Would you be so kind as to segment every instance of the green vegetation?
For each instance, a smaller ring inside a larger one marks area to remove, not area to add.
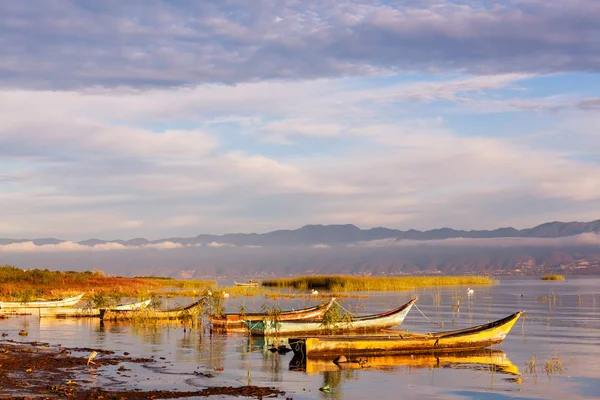
[[[9,265],[0,266],[0,299],[4,300],[25,302],[37,299],[54,299],[67,297],[81,293],[86,293],[85,299],[91,305],[100,305],[107,306],[118,303],[121,298],[147,298],[162,294],[168,289],[173,289],[181,291],[197,292],[207,287],[211,287],[217,284],[213,281],[189,280],[178,280],[170,278],[142,277],[137,278],[111,277],[106,276],[102,271],[84,272],[42,270],[38,269],[26,270]]]
[[[541,280],[565,280],[565,276],[557,274],[551,274],[549,275],[543,275],[541,278]]]
[[[322,328],[332,334],[343,325],[350,327],[352,326],[353,315],[345,310],[339,303],[335,302],[333,306],[324,314],[321,324]]]
[[[385,291],[405,291],[438,286],[493,284],[498,282],[488,277],[482,276],[438,276],[434,277],[426,276],[396,277],[362,277],[340,276],[303,276],[305,277],[287,278],[267,280],[262,282],[262,286],[284,288],[291,287],[299,290],[322,289],[337,292]]]

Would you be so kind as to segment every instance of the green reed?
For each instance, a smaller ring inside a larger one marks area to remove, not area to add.
[[[330,276],[306,276],[291,278],[272,279],[263,281],[262,285],[267,287],[292,288],[299,290],[321,289],[336,292],[386,291],[405,291],[440,286],[473,285],[484,285],[497,283],[497,281],[487,276],[418,276],[396,277],[358,277],[335,275]]]

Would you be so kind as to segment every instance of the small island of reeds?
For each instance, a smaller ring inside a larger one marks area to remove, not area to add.
[[[440,286],[475,285],[485,285],[498,283],[493,279],[486,276],[416,276],[394,277],[360,277],[335,275],[336,276],[304,276],[292,278],[287,278],[264,280],[262,286],[282,288],[294,288],[300,290],[320,289],[335,292],[392,291],[403,291]]]
[[[551,274],[547,275],[543,275],[541,278],[541,280],[549,280],[553,281],[560,280],[565,280],[565,276],[558,274]]]

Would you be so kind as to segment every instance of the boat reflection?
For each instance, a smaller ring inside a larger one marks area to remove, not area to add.
[[[495,349],[483,349],[467,352],[451,352],[407,355],[364,357],[349,360],[342,363],[336,363],[330,358],[305,358],[294,356],[289,365],[289,370],[306,372],[308,374],[314,374],[344,370],[361,370],[359,369],[388,371],[403,368],[447,368],[481,370],[512,375],[521,375],[518,367],[512,363],[503,351]]]

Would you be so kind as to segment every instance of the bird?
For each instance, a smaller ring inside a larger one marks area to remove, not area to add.
[[[224,292],[223,295],[224,298],[229,298],[230,295],[228,294],[230,293]]]
[[[474,294],[474,290],[470,288],[467,289],[467,293],[468,295],[472,295]]]
[[[312,288],[311,295],[318,295],[319,293],[317,290],[313,289]]]
[[[93,361],[92,361],[98,354],[98,352],[96,351],[92,351],[87,361],[87,365],[91,364],[90,363],[94,365],[99,365]]]

